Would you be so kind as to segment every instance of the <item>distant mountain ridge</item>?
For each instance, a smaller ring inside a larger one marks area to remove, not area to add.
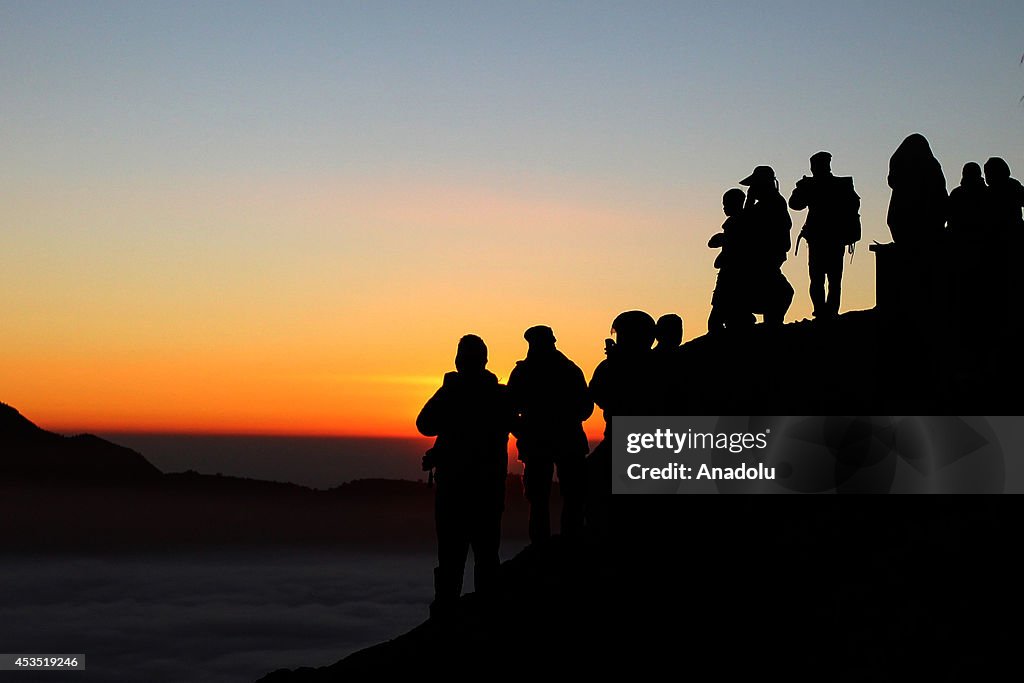
[[[66,437],[40,428],[7,403],[0,403],[0,478],[53,481],[82,480],[118,482],[151,481],[161,477],[162,472],[138,452],[89,434]]]
[[[52,552],[82,551],[99,552],[209,548],[317,547],[331,550],[380,549],[421,552],[433,547],[433,490],[423,481],[360,478],[328,489],[315,489],[292,483],[187,471],[163,473],[137,452],[91,435],[65,437],[40,428],[9,405],[0,404],[0,536],[7,551]],[[516,538],[526,530],[526,508],[519,476],[509,476],[505,538]]]

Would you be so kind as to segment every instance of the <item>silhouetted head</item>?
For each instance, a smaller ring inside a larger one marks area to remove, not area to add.
[[[905,162],[913,162],[934,159],[934,155],[926,138],[921,133],[914,133],[905,138],[893,155]]]
[[[628,351],[649,350],[654,342],[656,326],[655,320],[646,312],[636,310],[620,313],[612,323],[612,331],[616,336],[616,347]]]
[[[918,132],[907,137],[896,150],[890,159],[888,181],[894,192],[908,189],[914,192],[939,192],[945,190],[945,178],[939,161],[935,157],[926,138]]]
[[[1007,180],[1011,177],[1011,172],[1007,163],[1004,159],[997,157],[992,157],[985,163],[984,167],[985,179],[989,185],[998,184]]]
[[[810,169],[813,176],[827,176],[831,175],[831,161],[832,155],[826,151],[820,151],[809,157]]]
[[[544,325],[538,325],[528,328],[524,334],[524,339],[529,343],[529,350],[531,353],[548,351],[554,350],[556,339],[551,328]]]
[[[461,373],[473,374],[482,372],[487,365],[487,348],[484,342],[479,336],[470,334],[462,337],[459,341],[455,361],[456,370]]]
[[[984,185],[981,166],[975,162],[968,162],[963,166],[962,175],[961,186],[971,186]]]
[[[683,338],[683,320],[678,314],[670,313],[662,316],[657,320],[655,334],[657,342],[657,349],[662,350],[671,350],[679,347]]]
[[[779,184],[777,180],[773,169],[769,166],[759,166],[754,169],[752,174],[746,178],[740,181],[741,185],[749,186],[747,201],[748,205],[761,198],[778,192]]]
[[[773,169],[769,166],[762,165],[755,168],[752,174],[740,181],[739,184],[750,187],[751,189],[769,187],[778,188],[778,183]]]
[[[725,215],[730,217],[738,215],[742,212],[743,207],[746,197],[744,191],[737,188],[733,188],[724,193],[723,198],[723,210]]]

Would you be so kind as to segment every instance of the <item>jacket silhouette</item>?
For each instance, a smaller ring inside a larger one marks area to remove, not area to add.
[[[961,184],[951,191],[949,197],[949,206],[948,227],[952,235],[960,241],[972,241],[980,239],[989,231],[988,208],[989,193],[979,163],[969,162],[963,166]]]
[[[861,238],[859,218],[860,199],[855,190],[852,178],[833,176],[831,169],[831,153],[820,151],[810,158],[811,177],[805,177],[797,182],[788,203],[792,210],[808,210],[807,218],[800,235],[808,244],[809,292],[815,317],[831,318],[839,314],[845,249]],[[828,292],[826,297],[826,280],[828,285]]]
[[[500,384],[494,374],[486,370],[487,350],[483,341],[475,335],[467,335],[460,340],[455,362],[457,371],[446,374],[442,385],[421,410],[416,422],[417,428],[424,436],[436,436],[435,444],[424,459],[424,468],[436,467],[435,519],[438,545],[438,565],[435,571],[435,600],[431,608],[435,615],[448,609],[461,595],[465,563],[471,546],[474,552],[475,589],[486,592],[493,587],[499,565],[500,525],[504,505],[508,436],[513,425],[514,415],[506,387]]]
[[[1019,236],[1020,231],[1024,229],[1024,219],[1022,219],[1022,208],[1024,208],[1024,188],[1018,180],[1012,178],[1009,166],[1002,158],[992,157],[984,164],[985,178],[988,185],[988,217],[994,230],[1001,234],[1012,234]]]
[[[779,191],[779,186],[773,169],[768,166],[758,166],[750,176],[739,182],[749,188],[743,214],[748,242],[741,251],[747,255],[745,284],[744,288],[748,294],[748,309],[751,313],[763,313],[765,322],[774,325],[781,325],[793,299],[793,288],[780,270],[792,246],[791,235],[792,220],[789,214],[786,201]]]
[[[744,214],[745,192],[734,187],[723,194],[723,211],[727,217],[720,232],[712,236],[707,244],[710,249],[721,248],[713,266],[719,270],[712,298],[712,308],[708,320],[709,333],[719,332],[725,329],[735,329],[753,326],[755,321],[750,309],[748,287],[753,260],[751,238]]]
[[[589,385],[591,395],[596,405],[602,409],[605,424],[604,438],[587,459],[587,524],[599,537],[607,532],[609,524],[612,466],[611,448],[612,440],[612,417],[619,415],[662,415],[658,385],[657,363],[652,348],[656,335],[656,323],[650,315],[642,311],[627,311],[616,317],[611,328],[618,341],[606,340],[606,358],[595,369]]]
[[[611,432],[611,417],[618,415],[656,415],[661,414],[655,369],[658,362],[651,349],[656,337],[656,323],[650,315],[641,311],[628,311],[617,316],[612,327],[617,339],[616,343],[607,347],[607,358],[596,367],[589,386],[593,401],[602,409],[605,423],[605,442],[609,439]]]
[[[556,467],[563,503],[561,522],[562,537],[576,536],[582,531],[585,499],[585,458],[590,448],[582,424],[594,411],[584,375],[580,368],[555,347],[555,337],[550,327],[537,325],[527,330],[523,337],[530,343],[527,357],[517,363],[509,378],[508,389],[518,419],[515,430],[519,458],[524,464],[524,488],[530,507],[529,533],[531,542],[540,543],[550,538],[550,499],[553,477]]]
[[[919,251],[934,247],[943,234],[948,211],[948,197],[945,180],[940,164],[934,156],[926,139],[920,134],[915,133],[907,137],[896,150],[890,160],[888,183],[892,191],[887,217],[887,222],[895,243],[905,249]]]

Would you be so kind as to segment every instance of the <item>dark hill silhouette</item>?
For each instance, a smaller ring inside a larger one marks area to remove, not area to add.
[[[942,662],[944,681],[976,677],[990,665],[985,652],[1008,648],[1020,629],[991,618],[992,605],[1018,600],[1009,540],[1019,535],[1020,505],[1011,497],[832,497],[618,496],[611,499],[611,533],[600,543],[531,547],[502,566],[499,593],[488,601],[475,594],[464,596],[450,619],[428,620],[405,635],[351,655],[328,667],[274,671],[260,683],[297,683],[360,680],[397,680],[429,673],[445,678],[500,671],[502,676],[587,679],[627,666],[639,671],[717,672],[715,680],[768,672],[811,673],[815,680],[891,680],[899,672],[920,674],[923,661]],[[908,317],[899,303],[878,309],[850,312],[826,322],[801,321],[773,329],[761,325],[745,333],[703,336],[682,346],[678,375],[664,378],[676,393],[681,415],[1005,414],[1006,398],[997,388],[1020,376],[1020,363],[987,342],[985,333],[965,327],[993,352],[989,364],[961,364],[949,318]]]
[[[499,580],[502,590],[487,604],[475,593],[463,596],[450,620],[428,620],[405,635],[355,653],[336,664],[316,669],[280,670],[261,678],[259,683],[389,680],[421,677],[462,679],[472,673],[501,671],[501,679],[548,680],[551,672],[573,669],[584,670],[615,635],[608,618],[608,604],[593,597],[606,594],[615,574],[612,567],[593,545],[585,544],[568,545],[557,535],[548,544],[528,548],[501,566]],[[594,650],[585,660],[571,660],[583,654],[576,645],[585,643]]]
[[[161,471],[135,451],[89,434],[66,437],[41,429],[9,405],[0,402],[0,478],[54,481],[80,481],[133,482],[152,481],[161,477]]]
[[[64,437],[39,428],[10,405],[0,404],[0,534],[7,550],[41,552],[171,550],[198,547],[202,548],[293,546],[351,549],[428,550],[433,544],[433,491],[424,482],[380,479],[355,480],[323,491],[289,483],[194,472],[162,473],[139,453],[90,435]],[[508,478],[505,538],[515,539],[525,535],[527,510],[519,477]]]
[[[771,672],[818,681],[915,680],[931,666],[942,666],[938,680],[977,680],[1020,635],[1019,625],[985,616],[1020,603],[1010,544],[1004,540],[1020,533],[1019,516],[1011,515],[1011,497],[917,497],[911,510],[902,497],[691,497],[662,504],[667,497],[615,499],[616,534],[609,546],[566,545],[556,536],[550,545],[527,549],[501,567],[499,593],[488,603],[475,594],[464,596],[451,620],[428,620],[402,636],[352,654],[331,666],[274,671],[258,683],[313,683],[430,678],[462,680],[483,672],[500,673],[501,680],[601,680],[620,668],[643,672],[670,671],[704,680],[762,680]],[[682,519],[691,520],[684,530],[672,527]]]

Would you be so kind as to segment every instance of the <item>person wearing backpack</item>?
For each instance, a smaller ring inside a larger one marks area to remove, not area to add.
[[[561,534],[564,539],[578,539],[583,532],[586,485],[586,456],[590,449],[582,423],[590,417],[594,408],[583,371],[555,346],[556,340],[552,329],[545,325],[537,325],[525,330],[524,339],[529,343],[526,358],[518,362],[510,375],[507,386],[518,418],[515,431],[519,458],[524,464],[523,482],[525,494],[530,506],[529,537],[532,544],[544,544],[551,536],[550,505],[553,474],[557,471],[562,501]]]
[[[497,582],[501,528],[507,473],[507,450],[509,434],[515,425],[515,412],[507,389],[487,367],[487,348],[483,340],[474,334],[460,338],[455,359],[456,372],[445,373],[442,385],[423,407],[416,421],[417,430],[425,436],[436,436],[435,444],[423,458],[423,470],[436,469],[435,517],[439,566],[435,569],[435,598],[430,608],[431,616],[442,618],[451,613],[462,591],[464,570],[469,550],[473,548],[475,587],[479,593],[491,594]]]
[[[838,177],[831,173],[831,153],[821,150],[809,158],[812,177],[805,176],[797,182],[787,205],[795,211],[808,210],[808,215],[797,241],[797,250],[801,239],[807,240],[809,279],[809,292],[813,307],[813,316],[819,319],[832,319],[839,315],[844,255],[847,250],[852,255],[855,243],[861,238],[860,202],[851,177]],[[826,295],[826,281],[829,288]]]

